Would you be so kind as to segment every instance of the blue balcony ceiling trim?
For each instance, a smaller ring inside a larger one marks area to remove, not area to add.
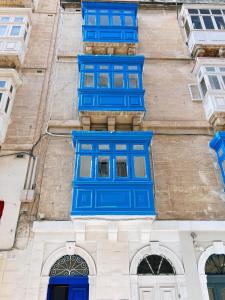
[[[80,74],[80,87],[78,90],[78,111],[126,111],[145,111],[144,104],[144,94],[145,92],[143,88],[142,75],[144,60],[144,56],[122,56],[100,55],[78,55],[78,63]],[[105,85],[103,87],[101,81],[104,74]]]
[[[216,153],[222,177],[224,185],[225,185],[225,132],[220,131],[218,132],[217,132],[209,144],[209,145]]]
[[[143,132],[112,132],[78,131],[73,131],[72,134],[74,148],[76,149],[75,166],[73,184],[73,196],[71,216],[100,215],[155,215],[154,200],[154,192],[153,183],[151,175],[151,165],[149,151],[149,147],[153,134],[151,131]]]
[[[83,41],[90,42],[97,42],[136,43],[138,42],[138,36],[137,15],[138,5],[129,3],[97,2],[82,2],[82,13],[84,24],[82,27],[83,35]]]

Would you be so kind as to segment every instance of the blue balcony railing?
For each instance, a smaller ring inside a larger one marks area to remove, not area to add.
[[[93,55],[79,55],[78,59],[80,75],[80,87],[78,90],[78,111],[144,111],[144,92],[142,80],[142,75],[144,60],[144,56],[119,56],[101,55],[97,56]]]
[[[151,173],[149,147],[152,137],[152,132],[115,132],[73,131],[73,143],[76,150],[74,178],[73,185],[72,216],[89,215],[144,215],[155,216],[153,183]]]
[[[82,2],[82,13],[84,24],[82,28],[83,32],[83,41],[88,42],[113,42],[138,43],[137,11],[138,7],[137,4],[123,3],[101,2]]]

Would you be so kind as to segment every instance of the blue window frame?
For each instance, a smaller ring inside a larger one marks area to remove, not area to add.
[[[83,20],[84,24],[82,28],[83,32],[83,41],[104,42],[117,42],[137,43],[138,41],[137,12],[138,8],[137,4],[125,3],[101,2],[82,2],[82,12]]]
[[[209,144],[212,149],[216,151],[218,162],[220,168],[223,181],[223,182],[225,186],[225,132],[220,131],[216,133],[214,137]]]
[[[80,87],[78,90],[78,110],[80,111],[84,110],[113,111],[144,111],[144,92],[142,79],[142,75],[144,60],[144,56],[119,56],[101,55],[97,56],[91,55],[79,55],[78,60],[80,75]]]
[[[76,150],[75,167],[73,185],[73,202],[71,216],[82,215],[155,215],[154,205],[153,184],[151,175],[149,151],[149,147],[153,134],[152,132],[115,132],[73,131],[73,142]]]

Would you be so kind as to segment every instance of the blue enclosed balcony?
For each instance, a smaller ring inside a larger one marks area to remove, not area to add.
[[[218,131],[213,138],[210,143],[210,147],[215,151],[217,156],[218,162],[220,169],[223,182],[225,188],[225,132],[221,131]]]
[[[107,117],[115,116],[117,122],[131,124],[134,117],[143,117],[145,111],[144,104],[144,92],[142,80],[142,75],[144,60],[144,56],[117,56],[101,55],[97,56],[89,55],[78,55],[78,60],[80,75],[80,87],[78,90],[78,109],[80,117],[91,117],[91,123],[103,123],[107,121]]]
[[[84,45],[84,53],[93,54],[136,54],[136,47],[135,45],[138,41],[137,13],[138,8],[137,4],[133,3],[97,2],[82,2],[82,8],[83,24],[82,28]]]
[[[71,217],[91,215],[89,216],[108,215],[125,215],[123,216],[136,215],[155,216],[153,183],[151,175],[151,168],[149,147],[152,137],[152,132],[116,132],[86,131],[72,131],[74,148],[76,152],[75,161],[75,167],[73,185],[73,195]]]

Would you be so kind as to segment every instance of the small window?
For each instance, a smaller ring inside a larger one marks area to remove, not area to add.
[[[92,73],[85,73],[84,76],[84,87],[94,87],[94,74]]]
[[[210,75],[208,76],[211,87],[213,90],[219,90],[221,89],[219,81],[217,77],[217,76],[214,75]]]
[[[10,102],[10,98],[8,97],[5,108],[5,113],[9,112],[8,111],[9,106]]]
[[[80,172],[79,176],[85,178],[90,178],[91,176],[91,163],[92,157],[90,156],[80,156]]]
[[[225,29],[225,23],[223,17],[217,16],[216,15],[215,19],[218,29],[223,30]]]
[[[138,74],[129,74],[129,87],[132,88],[137,88],[139,87],[138,80]]]
[[[81,144],[81,149],[84,150],[92,150],[92,144]]]
[[[109,17],[106,15],[100,15],[100,25],[104,26],[108,26],[109,24]]]
[[[21,26],[12,26],[12,28],[10,34],[12,36],[19,36],[21,28]]]
[[[191,16],[191,18],[194,30],[195,29],[202,29],[201,21],[200,20],[199,16]]]
[[[189,87],[189,91],[192,99],[192,101],[200,101],[202,100],[200,92],[197,84],[191,84],[187,87]]]
[[[133,146],[133,150],[144,150],[144,145],[138,144],[134,145]]]
[[[202,95],[205,96],[207,92],[207,87],[205,81],[205,80],[203,77],[200,83],[201,91],[202,91]]]
[[[116,150],[120,150],[118,151],[123,150],[127,150],[127,148],[126,144],[116,144]]]
[[[24,19],[23,17],[15,17],[14,20],[15,23],[22,23]]]
[[[0,88],[5,88],[6,84],[6,81],[0,80]]]
[[[203,19],[205,26],[206,29],[214,29],[214,27],[211,16],[203,16]]]
[[[120,16],[118,16],[114,15],[112,18],[112,22],[114,26],[120,26],[121,24],[121,20]]]
[[[98,159],[98,177],[109,177],[109,157],[107,156],[99,156]]]
[[[133,20],[132,16],[125,16],[125,26],[133,26]]]
[[[4,36],[6,34],[7,26],[1,25],[0,28],[0,36]]]
[[[87,25],[95,26],[96,24],[96,16],[94,15],[88,15],[87,21]]]
[[[128,176],[127,167],[127,157],[125,156],[116,156],[116,176],[119,177],[126,177]]]
[[[99,146],[99,150],[109,150],[109,145],[107,144],[100,144]]]
[[[146,177],[146,168],[145,157],[141,156],[138,156],[134,157],[134,173],[135,177],[139,177],[142,178]]]
[[[107,73],[100,73],[100,80],[99,85],[100,87],[104,87],[108,88],[109,84],[109,74]]]
[[[11,85],[10,89],[10,93],[14,92],[13,91],[13,86]]]
[[[10,21],[10,17],[1,17],[1,22],[6,23],[8,23]]]
[[[114,76],[114,87],[117,88],[123,88],[123,74],[117,73],[115,73]]]

